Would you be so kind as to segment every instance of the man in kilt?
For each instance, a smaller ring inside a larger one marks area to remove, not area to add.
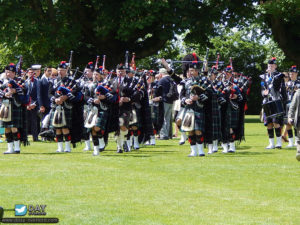
[[[93,62],[89,62],[86,67],[84,71],[84,76],[80,82],[81,82],[81,86],[83,87],[84,101],[84,114],[83,116],[85,121],[88,111],[88,99],[90,99],[92,94],[91,89],[94,87],[93,91],[95,89],[93,81],[93,74],[94,66]],[[85,148],[82,150],[87,151],[91,150],[90,139],[90,130],[86,128],[83,128],[83,137],[85,144]]]
[[[189,157],[198,156],[205,156],[203,148],[204,137],[205,123],[205,117],[204,102],[208,100],[207,94],[200,85],[201,81],[201,78],[199,74],[199,63],[189,63],[186,65],[188,69],[187,72],[190,77],[185,80],[183,87],[180,94],[181,103],[184,109],[183,114],[183,119],[179,118],[177,120],[177,125],[181,125],[181,129],[185,129],[182,131],[189,131],[189,140],[191,147],[191,152]],[[192,61],[194,56],[191,54],[184,57],[183,61]],[[199,57],[194,61],[199,61]],[[194,125],[192,122],[193,118],[194,116]]]
[[[267,73],[260,75],[260,77],[262,80],[261,87],[261,91],[263,98],[263,104],[267,103],[274,100],[281,100],[284,106],[287,100],[286,88],[284,82],[284,74],[280,73],[276,71],[277,65],[275,56],[272,59],[268,61],[268,66]],[[283,116],[269,117],[264,113],[264,124],[267,128],[269,139],[269,144],[266,149],[282,148],[281,133],[281,127],[283,124]],[[277,141],[276,146],[274,144],[274,127]]]
[[[293,125],[288,123],[287,118],[290,105],[294,95],[299,88],[300,86],[300,81],[298,78],[298,73],[297,66],[295,65],[291,67],[289,71],[290,72],[289,75],[290,81],[289,79],[286,83],[287,96],[286,109],[286,113],[287,111],[285,118],[284,123],[286,126],[285,132],[282,132],[283,136],[286,131],[288,134],[288,138],[289,144],[287,145],[287,149],[288,148],[294,147],[293,132]],[[297,139],[297,133],[296,128],[294,125],[295,136],[295,140]],[[295,147],[297,145],[297,141],[295,141]]]
[[[149,84],[148,87],[149,104],[151,109],[151,119],[153,126],[153,135],[151,136],[150,143],[151,145],[155,145],[155,135],[160,132],[160,130],[162,127],[164,120],[164,111],[162,98],[163,92],[162,88],[164,88],[160,85],[158,85],[158,80],[155,80],[155,74],[154,72],[150,72],[148,79]]]
[[[218,73],[217,68],[213,67],[209,75],[210,84],[208,89],[210,90],[211,95],[211,101],[206,101],[211,104],[210,105],[209,109],[207,116],[209,117],[210,121],[211,122],[206,121],[207,126],[206,127],[207,131],[204,133],[206,133],[205,138],[206,142],[208,145],[208,154],[211,154],[218,151],[218,141],[221,140],[222,136],[221,131],[221,121],[220,104],[225,102],[226,104],[226,101],[222,96],[221,92],[216,89],[217,84],[218,82],[217,77]]]
[[[56,140],[58,144],[58,148],[56,152],[71,152],[70,141],[71,143],[71,138],[70,129],[72,129],[72,118],[73,114],[72,112],[73,104],[80,102],[82,99],[82,95],[81,91],[77,88],[71,91],[70,84],[71,86],[72,80],[68,76],[67,72],[68,68],[66,61],[61,61],[58,67],[58,74],[59,78],[55,80],[55,82],[52,87],[50,92],[51,106],[52,110],[50,120],[51,127],[55,129],[56,136]],[[63,149],[63,140],[65,140],[65,149]]]
[[[92,126],[91,132],[93,141],[94,149],[93,155],[95,156],[99,155],[99,152],[103,151],[105,147],[104,135],[107,131],[107,125],[109,113],[109,109],[113,103],[117,100],[117,96],[115,92],[113,95],[112,89],[108,86],[109,84],[105,82],[103,73],[102,72],[102,68],[95,68],[93,75],[93,85],[90,85],[85,97],[86,99],[88,96],[87,102],[89,106],[90,111],[87,117],[85,124],[86,128],[91,123],[94,118],[93,112],[96,113],[96,117],[95,122]]]
[[[5,67],[6,80],[1,89],[0,94],[0,98],[2,99],[2,103],[1,107],[0,114],[2,125],[5,129],[5,135],[7,140],[8,150],[4,154],[20,154],[20,149],[21,129],[27,129],[24,126],[24,121],[26,121],[25,115],[25,109],[21,104],[27,104],[28,100],[28,92],[26,88],[22,88],[18,83],[16,75],[16,66],[12,63]],[[26,139],[28,137],[22,137]]]
[[[127,140],[127,149],[124,150],[126,151],[130,151],[131,149],[131,141],[129,136],[133,135],[133,146],[136,151],[140,148],[139,143],[139,135],[141,134],[142,124],[142,106],[143,108],[142,98],[146,95],[145,91],[146,91],[143,77],[144,75],[143,73],[139,73],[132,70],[130,70],[127,76],[128,77],[128,81],[130,84],[129,89],[131,89],[132,93],[131,92],[132,117],[130,121],[129,122],[129,126],[130,132],[128,133]]]
[[[123,150],[124,142],[127,138],[129,127],[129,121],[132,116],[132,106],[131,101],[132,89],[130,88],[131,82],[132,80],[126,76],[126,69],[124,65],[123,64],[119,64],[116,71],[117,75],[112,82],[117,94],[118,98],[118,108],[117,108],[119,116],[119,127],[117,131],[116,130],[117,146],[117,153],[123,153]]]
[[[238,102],[244,100],[240,92],[238,87],[233,83],[232,67],[228,65],[225,69],[225,76],[223,79],[223,93],[226,100],[226,104],[221,105],[221,118],[222,124],[221,122],[222,134],[222,141],[223,153],[229,153],[227,152],[234,153],[235,151],[235,144],[236,136],[235,134],[238,126],[239,118],[239,107]]]

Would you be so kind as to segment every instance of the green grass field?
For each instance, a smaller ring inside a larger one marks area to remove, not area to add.
[[[268,150],[264,149],[268,142],[265,128],[258,120],[258,116],[248,116],[246,126],[246,141],[239,146],[235,154],[223,154],[219,152],[210,156],[189,158],[189,145],[179,146],[178,139],[167,141],[158,141],[156,146],[147,146],[138,151],[121,154],[115,154],[116,144],[112,141],[100,157],[93,157],[91,152],[83,152],[84,145],[80,145],[69,154],[55,154],[56,143],[33,143],[28,147],[22,149],[22,155],[0,155],[0,206],[6,209],[13,209],[15,204],[46,204],[47,217],[58,217],[61,224],[135,224],[139,225],[164,224],[178,225],[193,224],[300,224],[300,165],[295,158],[295,149]],[[14,212],[6,212],[3,217],[14,217]],[[6,149],[6,143],[0,144],[1,152]]]

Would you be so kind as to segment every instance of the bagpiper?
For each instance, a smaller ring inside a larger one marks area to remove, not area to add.
[[[153,134],[151,137],[149,145],[155,145],[155,135],[159,133],[164,121],[164,110],[162,98],[163,92],[163,88],[162,86],[158,84],[158,80],[155,80],[155,75],[157,74],[153,71],[149,71],[148,83],[148,87],[149,103],[151,110],[151,117],[153,128]],[[158,78],[159,80],[159,75]]]
[[[83,116],[85,122],[88,112],[88,99],[90,99],[91,90],[94,86],[93,77],[94,64],[93,62],[89,62],[84,70],[84,74],[83,77],[80,82],[82,87],[83,87],[84,101],[84,114]],[[87,151],[91,150],[90,137],[90,130],[86,128],[84,128],[83,131],[83,137],[85,144],[85,148],[82,150]]]
[[[21,78],[16,77],[16,65],[12,63],[5,67],[5,74],[6,78],[1,88],[0,94],[0,98],[2,99],[0,111],[0,120],[2,121],[2,125],[5,129],[5,135],[7,140],[8,150],[3,153],[5,154],[20,154],[20,140],[27,142],[26,127],[26,112],[25,106],[29,100],[28,94],[28,90],[24,82],[21,82]]]
[[[205,124],[204,102],[208,100],[207,92],[201,86],[201,77],[199,73],[199,63],[186,63],[187,69],[186,68],[187,77],[184,81],[183,87],[180,94],[181,103],[183,107],[177,119],[177,125],[181,126],[181,130],[189,132],[189,140],[191,148],[191,152],[189,157],[200,156],[205,156],[203,144],[204,140]],[[194,61],[194,55],[190,54],[183,58],[183,61]],[[199,61],[198,56],[195,61]]]
[[[285,130],[285,132],[283,132],[283,138],[286,131],[288,135],[288,143],[287,148],[291,148],[297,145],[297,133],[296,128],[294,125],[295,139],[295,143],[294,145],[293,130],[293,125],[288,123],[287,118],[290,105],[294,95],[299,88],[300,86],[300,81],[298,78],[298,70],[296,64],[289,69],[289,77],[287,77],[288,81],[286,83],[287,96],[286,109],[286,114],[284,120],[284,124],[286,125]]]
[[[77,110],[76,106],[81,102],[82,102],[83,96],[80,89],[80,85],[75,82],[74,84],[74,79],[68,78],[68,66],[66,61],[61,61],[58,67],[58,77],[55,81],[54,79],[54,83],[51,87],[50,93],[51,105],[52,111],[51,109],[50,123],[51,127],[55,129],[56,139],[58,144],[58,148],[56,152],[71,152],[71,148],[70,144],[78,141],[78,137],[74,137],[78,132],[74,132],[75,129],[79,129],[81,134],[82,130],[82,127],[77,125],[73,126],[75,122],[83,122],[83,118],[79,116],[84,113],[76,113],[76,120],[72,120],[75,110]],[[63,149],[63,140],[65,140],[65,149]],[[71,133],[73,130],[74,134],[71,138]]]
[[[95,156],[99,155],[99,152],[103,151],[105,147],[105,143],[104,136],[107,131],[107,126],[110,109],[111,105],[115,103],[117,99],[117,95],[113,91],[109,85],[109,83],[104,80],[104,75],[102,70],[102,66],[95,69],[93,73],[93,85],[90,85],[88,91],[85,92],[86,96],[85,97],[89,106],[89,111],[86,118],[85,123],[85,128],[91,129],[92,138],[94,147],[93,155]]]

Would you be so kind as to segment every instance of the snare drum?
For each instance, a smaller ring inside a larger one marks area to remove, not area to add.
[[[285,114],[283,104],[281,100],[274,100],[276,101],[271,101],[266,103],[262,105],[264,112],[266,116],[266,118],[272,118],[282,116]]]

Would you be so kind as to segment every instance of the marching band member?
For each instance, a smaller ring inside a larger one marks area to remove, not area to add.
[[[205,125],[204,102],[208,100],[207,94],[200,85],[199,64],[197,63],[189,63],[185,66],[188,68],[186,72],[190,78],[185,79],[180,95],[181,103],[184,109],[182,118],[179,115],[176,121],[177,125],[181,127],[184,131],[189,131],[189,140],[191,148],[191,152],[189,157],[200,156],[205,156],[203,145],[204,137],[203,137]],[[183,61],[190,61],[194,60],[194,55],[191,54],[184,57]],[[200,61],[199,60],[198,56],[196,61]]]
[[[299,162],[300,160],[300,132],[299,134],[300,129],[300,125],[299,121],[300,115],[299,116],[300,98],[300,88],[297,88],[292,98],[292,100],[289,107],[288,114],[288,124],[293,125],[295,129],[295,135],[297,138],[296,142],[297,141],[296,145],[297,147],[296,158]],[[293,66],[290,70],[291,71],[293,80],[298,74],[298,71],[296,66]]]
[[[157,79],[155,81],[155,76],[156,74],[153,72],[151,72],[148,79],[149,83],[148,88],[149,86],[149,93],[148,91],[149,98],[149,102],[151,109],[151,118],[153,126],[153,130],[154,132],[152,136],[151,135],[150,143],[151,145],[155,145],[155,135],[159,133],[162,127],[162,126],[164,119],[164,111],[162,99],[163,92],[163,88],[161,85],[157,85],[160,78],[159,74],[157,74]]]
[[[296,66],[292,66],[289,71],[289,76],[290,80],[286,82],[287,98],[286,111],[288,112],[292,100],[295,93],[300,86],[300,80],[298,80],[298,71]],[[285,121],[285,133],[286,131],[288,135],[288,139],[289,145],[288,143],[287,148],[289,148],[294,147],[293,130],[292,131],[293,125],[288,123],[288,121]],[[294,126],[295,134],[295,147],[297,144],[297,132],[295,127]]]
[[[209,75],[211,94],[211,103],[209,116],[211,117],[211,122],[208,127],[211,129],[211,133],[210,131],[206,136],[207,141],[208,145],[208,154],[210,154],[214,153],[218,151],[218,141],[221,140],[222,136],[221,129],[221,119],[220,104],[222,103],[226,103],[226,101],[222,96],[222,95],[216,88],[218,82],[217,77],[219,73],[218,72],[216,67],[212,67],[212,68]]]
[[[124,141],[125,139],[126,141],[129,128],[129,121],[132,116],[132,108],[131,99],[130,97],[133,91],[129,88],[131,83],[129,82],[131,81],[126,75],[126,69],[123,64],[119,64],[116,71],[118,76],[114,79],[114,83],[117,88],[116,89],[119,101],[118,103],[119,105],[119,129],[116,133],[117,141],[117,153],[123,153],[123,149]]]
[[[70,90],[66,87],[70,84],[72,80],[68,76],[68,66],[65,61],[61,61],[58,67],[58,77],[55,81],[50,91],[52,108],[53,109],[51,113],[50,120],[51,127],[54,127],[56,135],[56,139],[58,144],[58,148],[56,152],[67,152],[67,153],[71,152],[71,148],[70,144],[72,140],[71,139],[70,129],[72,129],[72,122],[73,114],[72,112],[73,104],[79,103],[82,99],[82,94],[78,88]],[[65,140],[65,149],[63,149],[63,140]],[[76,119],[80,120],[79,114]]]
[[[86,67],[84,71],[84,77],[82,78],[81,85],[83,87],[84,99],[85,104],[84,105],[84,120],[86,119],[88,108],[88,103],[87,101],[90,97],[89,93],[91,93],[90,90],[94,85],[93,82],[93,74],[94,66],[93,62],[89,62]],[[85,128],[83,130],[83,136],[85,144],[85,148],[82,150],[87,151],[91,150],[90,137],[90,133],[89,129]]]
[[[142,117],[141,113],[142,103],[141,101],[144,95],[145,95],[143,86],[143,81],[141,75],[141,74],[138,76],[134,76],[135,71],[131,70],[129,70],[127,75],[128,79],[128,82],[131,83],[129,88],[133,91],[132,94],[131,98],[132,112],[132,120],[130,120],[129,125],[129,129],[130,131],[127,136],[127,140],[126,144],[127,144],[125,151],[131,151],[131,142],[130,138],[133,134],[133,146],[136,151],[140,148],[139,143],[139,137],[141,130],[142,123],[141,122],[141,117]],[[129,142],[128,140],[129,137]]]
[[[21,84],[18,84],[18,80],[16,76],[16,66],[12,63],[5,67],[6,81],[3,85],[2,89],[4,89],[0,91],[0,98],[2,98],[2,104],[0,110],[0,120],[2,121],[2,125],[5,129],[5,135],[7,140],[8,150],[4,154],[20,154],[20,140],[25,139],[27,140],[27,136],[22,138],[22,128],[27,129],[24,126],[24,122],[26,122],[26,118],[25,109],[23,105],[28,103],[28,92],[26,86]]]
[[[92,140],[93,140],[94,150],[93,155],[95,156],[99,155],[99,152],[103,151],[105,147],[104,135],[106,131],[107,127],[109,110],[111,104],[116,102],[117,98],[117,95],[112,93],[112,89],[108,86],[104,79],[104,75],[102,71],[102,67],[94,69],[93,76],[93,85],[89,85],[89,92],[86,91],[87,96],[86,96],[88,104],[93,107],[89,107],[90,111],[86,118],[85,127],[87,128],[91,128]]]
[[[285,75],[276,71],[277,65],[275,57],[268,61],[268,66],[267,73],[260,75],[261,79],[263,80],[261,84],[262,88],[263,104],[270,102],[268,101],[280,100],[285,103],[287,98],[286,94],[286,90],[283,77]],[[266,116],[264,112],[264,123],[267,128],[269,139],[269,144],[266,149],[282,148],[281,135],[281,127],[283,124],[283,116],[278,116],[271,118]],[[274,140],[274,128],[275,132],[277,141],[275,147]]]

